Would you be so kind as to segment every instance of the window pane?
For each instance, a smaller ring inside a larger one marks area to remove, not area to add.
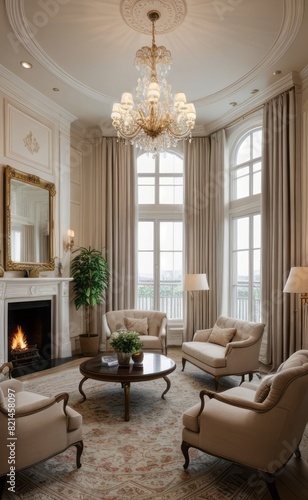
[[[258,172],[253,174],[253,194],[257,194],[261,193],[261,171]]]
[[[138,224],[138,249],[141,250],[153,250],[154,248],[154,239],[153,241],[154,236],[153,232],[154,228],[154,225],[152,221],[140,221]]]
[[[236,164],[238,165],[242,163],[246,162],[250,160],[250,147],[251,141],[250,136],[249,134],[240,145],[236,156]]]
[[[159,198],[159,204],[169,204],[182,203],[183,197],[183,177],[160,177]]]
[[[182,229],[183,225],[182,222],[166,222],[160,222],[160,246],[161,250],[182,250]]]
[[[155,171],[155,158],[147,154],[143,154],[137,158],[137,173],[154,173]]]
[[[262,134],[261,130],[260,130],[253,132],[253,158],[256,158],[261,157],[262,151]]]
[[[155,200],[155,190],[153,185],[153,187],[147,186],[138,186],[138,200],[139,204],[154,204]]]
[[[153,265],[154,259],[153,261],[154,256],[153,252],[144,252],[140,251],[142,252],[138,252],[138,281],[140,282],[149,281],[153,281],[154,277],[153,270]]]
[[[237,269],[237,280],[236,278],[237,283],[249,282],[249,252],[247,251],[240,251],[236,253]]]
[[[253,247],[256,248],[260,248],[261,246],[261,218],[260,214],[253,216]]]
[[[234,199],[238,199],[249,196],[249,167],[247,166],[245,167],[236,169],[234,172],[235,179],[234,182]]]
[[[141,284],[143,285],[138,285],[138,308],[142,310],[153,310],[154,308],[154,284],[147,284],[145,285]]]
[[[162,173],[183,173],[183,159],[178,156],[174,154],[167,153],[165,154],[160,154],[159,172]]]
[[[236,250],[247,249],[249,248],[249,218],[247,217],[239,218],[234,220],[234,223],[235,227],[234,227],[236,238],[235,240],[236,244],[235,248]]]
[[[254,274],[253,278],[254,282],[260,282],[261,268],[260,254],[260,250],[254,250],[253,254],[254,266]]]

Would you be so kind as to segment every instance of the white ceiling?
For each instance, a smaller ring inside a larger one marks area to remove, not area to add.
[[[188,100],[195,103],[197,115],[195,134],[204,134],[231,120],[261,102],[269,87],[277,85],[292,72],[302,72],[308,64],[308,23],[307,2],[303,0],[185,0],[66,0],[2,0],[0,4],[0,64],[14,74],[66,109],[87,126],[99,125],[107,135],[114,135],[110,117],[113,102],[118,101],[124,91],[133,92],[139,75],[134,65],[135,52],[143,45],[151,45],[151,35],[140,32],[152,29],[145,13],[151,10],[161,10],[163,16],[157,22],[156,44],[165,46],[172,52],[173,64],[167,78],[174,92],[185,91]],[[25,70],[19,65],[22,60],[30,61],[34,67],[30,70]],[[168,26],[171,31],[159,35],[161,26]],[[178,15],[177,25],[173,30],[172,19]],[[131,27],[132,22],[137,29]],[[279,70],[280,74],[274,75]]]

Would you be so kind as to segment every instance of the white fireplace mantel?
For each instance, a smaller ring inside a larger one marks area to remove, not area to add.
[[[7,361],[7,348],[8,334],[7,330],[8,318],[8,303],[18,301],[48,299],[52,300],[54,321],[53,322],[52,341],[53,345],[52,354],[52,358],[61,358],[70,357],[72,353],[69,330],[69,283],[73,278],[59,277],[33,278],[6,278],[4,277],[0,279],[0,365]]]

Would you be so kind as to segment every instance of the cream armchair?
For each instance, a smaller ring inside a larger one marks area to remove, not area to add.
[[[220,316],[212,329],[200,330],[196,332],[191,342],[184,342],[182,345],[182,371],[184,371],[186,360],[213,376],[215,380],[215,387],[217,391],[219,378],[223,376],[232,375],[243,375],[248,374],[251,381],[253,372],[259,368],[259,355],[264,328],[264,324],[244,321],[228,317]]]
[[[113,332],[123,329],[139,331],[140,338],[143,343],[143,351],[160,352],[167,354],[167,316],[165,313],[157,311],[129,309],[125,310],[111,311],[104,314],[102,320],[102,336],[100,346],[100,351],[107,351],[109,347],[108,344],[108,339]]]
[[[275,374],[267,376],[263,379],[259,386],[250,382],[244,382],[241,386],[226,390],[222,393],[217,393],[207,390],[201,390],[200,395],[201,402],[183,413],[182,451],[185,458],[184,468],[187,469],[189,462],[189,448],[193,447],[212,455],[233,461],[239,464],[261,470],[267,482],[273,498],[277,500],[279,496],[275,484],[275,476],[285,465],[293,454],[300,458],[299,446],[308,418],[308,350],[300,350],[293,354],[278,370]]]
[[[0,497],[5,485],[6,479],[10,480],[10,467],[14,467],[14,473],[38,463],[62,452],[72,445],[76,446],[77,452],[77,468],[81,467],[80,460],[83,448],[82,433],[82,416],[67,405],[68,393],[62,393],[56,396],[48,397],[26,391],[22,382],[16,379],[9,379],[0,383]]]

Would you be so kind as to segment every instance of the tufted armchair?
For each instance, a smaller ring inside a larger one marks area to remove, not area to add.
[[[131,309],[127,310],[109,311],[103,315],[102,324],[102,335],[100,347],[102,351],[108,350],[108,339],[113,332],[123,329],[139,331],[140,335],[140,338],[143,343],[142,351],[161,352],[167,355],[167,317],[166,313],[150,310],[144,310]]]
[[[14,467],[14,473],[36,464],[62,452],[72,445],[77,447],[77,468],[81,467],[80,458],[83,450],[82,433],[82,416],[67,405],[69,394],[63,393],[49,397],[26,391],[22,382],[16,379],[9,379],[0,383],[0,497],[5,485],[6,477],[10,480],[10,467]],[[7,447],[8,443],[12,446]]]
[[[275,484],[275,475],[282,470],[293,454],[300,458],[299,446],[308,418],[308,350],[300,350],[293,354],[286,362],[281,365],[276,373],[265,377],[259,385],[248,382],[244,382],[241,386],[226,390],[222,393],[217,393],[207,390],[201,390],[200,395],[201,402],[184,412],[183,416],[182,449],[185,459],[184,469],[188,468],[189,462],[188,448],[193,447],[212,455],[233,461],[239,464],[261,470],[267,482],[273,499],[279,500],[279,496]]]
[[[259,366],[259,355],[264,328],[264,324],[245,321],[223,316],[220,316],[212,329],[203,330],[199,330],[194,334],[193,341],[182,343],[182,366],[184,371],[186,360],[213,376],[215,380],[215,387],[217,391],[219,378],[223,376],[232,375],[242,375],[249,374],[251,381],[253,371],[258,370]]]

